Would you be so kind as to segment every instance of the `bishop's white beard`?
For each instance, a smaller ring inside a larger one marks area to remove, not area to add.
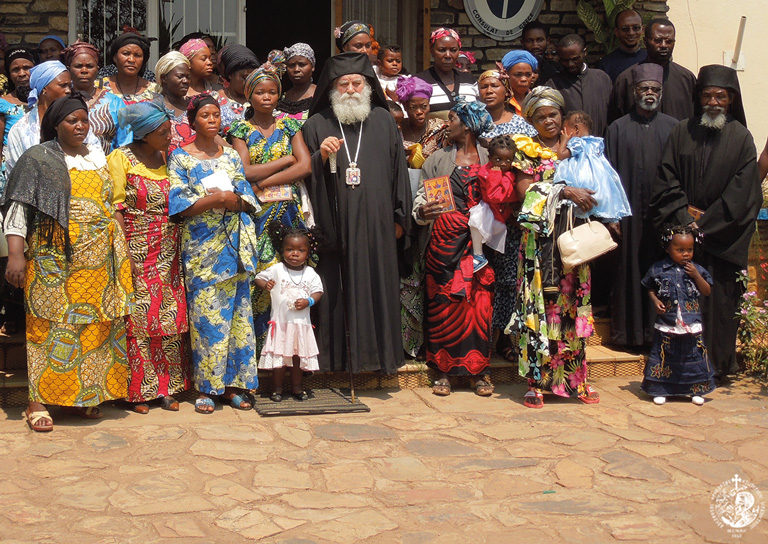
[[[704,112],[701,117],[700,124],[706,128],[719,131],[722,130],[726,123],[725,108],[717,106],[704,106],[703,108]]]
[[[343,124],[348,125],[363,121],[369,116],[371,109],[371,102],[372,88],[366,80],[362,92],[350,94],[338,92],[335,88],[331,89],[330,94],[330,99],[333,112],[339,121]]]

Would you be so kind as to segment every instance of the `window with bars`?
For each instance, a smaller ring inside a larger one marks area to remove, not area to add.
[[[188,33],[200,31],[209,34],[217,41],[217,49],[224,45],[234,43],[240,43],[240,22],[244,16],[241,4],[242,0],[163,0],[161,4],[160,24],[169,30],[169,41],[167,46],[161,36],[160,50],[166,50],[172,44]]]
[[[102,56],[101,61],[102,65],[111,64],[111,59],[106,59],[108,45],[116,36],[122,33],[124,27],[132,27],[145,34],[147,27],[147,0],[81,0],[77,7],[77,37],[98,47]]]

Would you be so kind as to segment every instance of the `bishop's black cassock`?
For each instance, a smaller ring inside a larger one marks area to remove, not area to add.
[[[354,372],[381,370],[391,374],[405,361],[401,337],[398,259],[402,257],[410,233],[412,200],[406,160],[400,136],[367,55],[357,53],[342,53],[327,60],[319,80],[309,118],[303,126],[302,132],[312,157],[312,173],[307,182],[316,222],[326,240],[320,252],[317,271],[324,283],[325,294],[313,310],[312,321],[315,326],[319,350],[319,366],[322,371],[337,371],[351,368]],[[372,87],[372,110],[364,122],[343,126],[343,134],[331,107],[328,94],[337,78],[348,74],[362,74]],[[337,173],[331,173],[329,164],[322,161],[319,145],[329,136],[345,139],[353,161],[361,129],[362,134],[357,166],[360,170],[361,184],[354,188],[346,185],[345,173],[349,163],[344,147],[337,153]],[[346,307],[352,360],[346,361],[344,313]],[[395,239],[395,222],[404,228],[405,234],[399,241]]]

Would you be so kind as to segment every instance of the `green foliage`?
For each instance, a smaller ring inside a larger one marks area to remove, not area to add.
[[[585,0],[579,0],[577,7],[577,14],[586,27],[593,32],[596,41],[604,47],[606,52],[610,53],[617,48],[617,41],[614,33],[616,16],[622,11],[633,7],[637,0],[602,0],[605,16],[603,18],[591,3]]]
[[[743,296],[737,316],[740,321],[738,336],[739,353],[748,373],[755,374],[764,380],[768,378],[768,300],[760,300],[756,292],[752,291],[746,291]],[[749,278],[744,270],[738,277],[745,287]]]
[[[170,22],[166,19],[164,6],[161,6],[160,13],[160,18],[158,42],[160,54],[162,55],[170,50],[173,37],[182,22],[181,19],[174,21],[174,17]]]

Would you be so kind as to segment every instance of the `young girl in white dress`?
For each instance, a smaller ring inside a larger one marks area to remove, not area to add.
[[[260,357],[258,368],[273,370],[274,390],[270,398],[275,402],[281,402],[285,369],[290,367],[292,394],[296,400],[303,401],[309,397],[303,389],[302,382],[303,371],[311,372],[319,370],[317,357],[319,353],[310,318],[310,309],[322,297],[323,289],[320,277],[306,262],[316,245],[315,235],[309,231],[288,227],[274,220],[268,227],[274,248],[280,248],[281,260],[256,276],[256,283],[259,288],[270,291],[271,303],[271,316],[266,342]]]

